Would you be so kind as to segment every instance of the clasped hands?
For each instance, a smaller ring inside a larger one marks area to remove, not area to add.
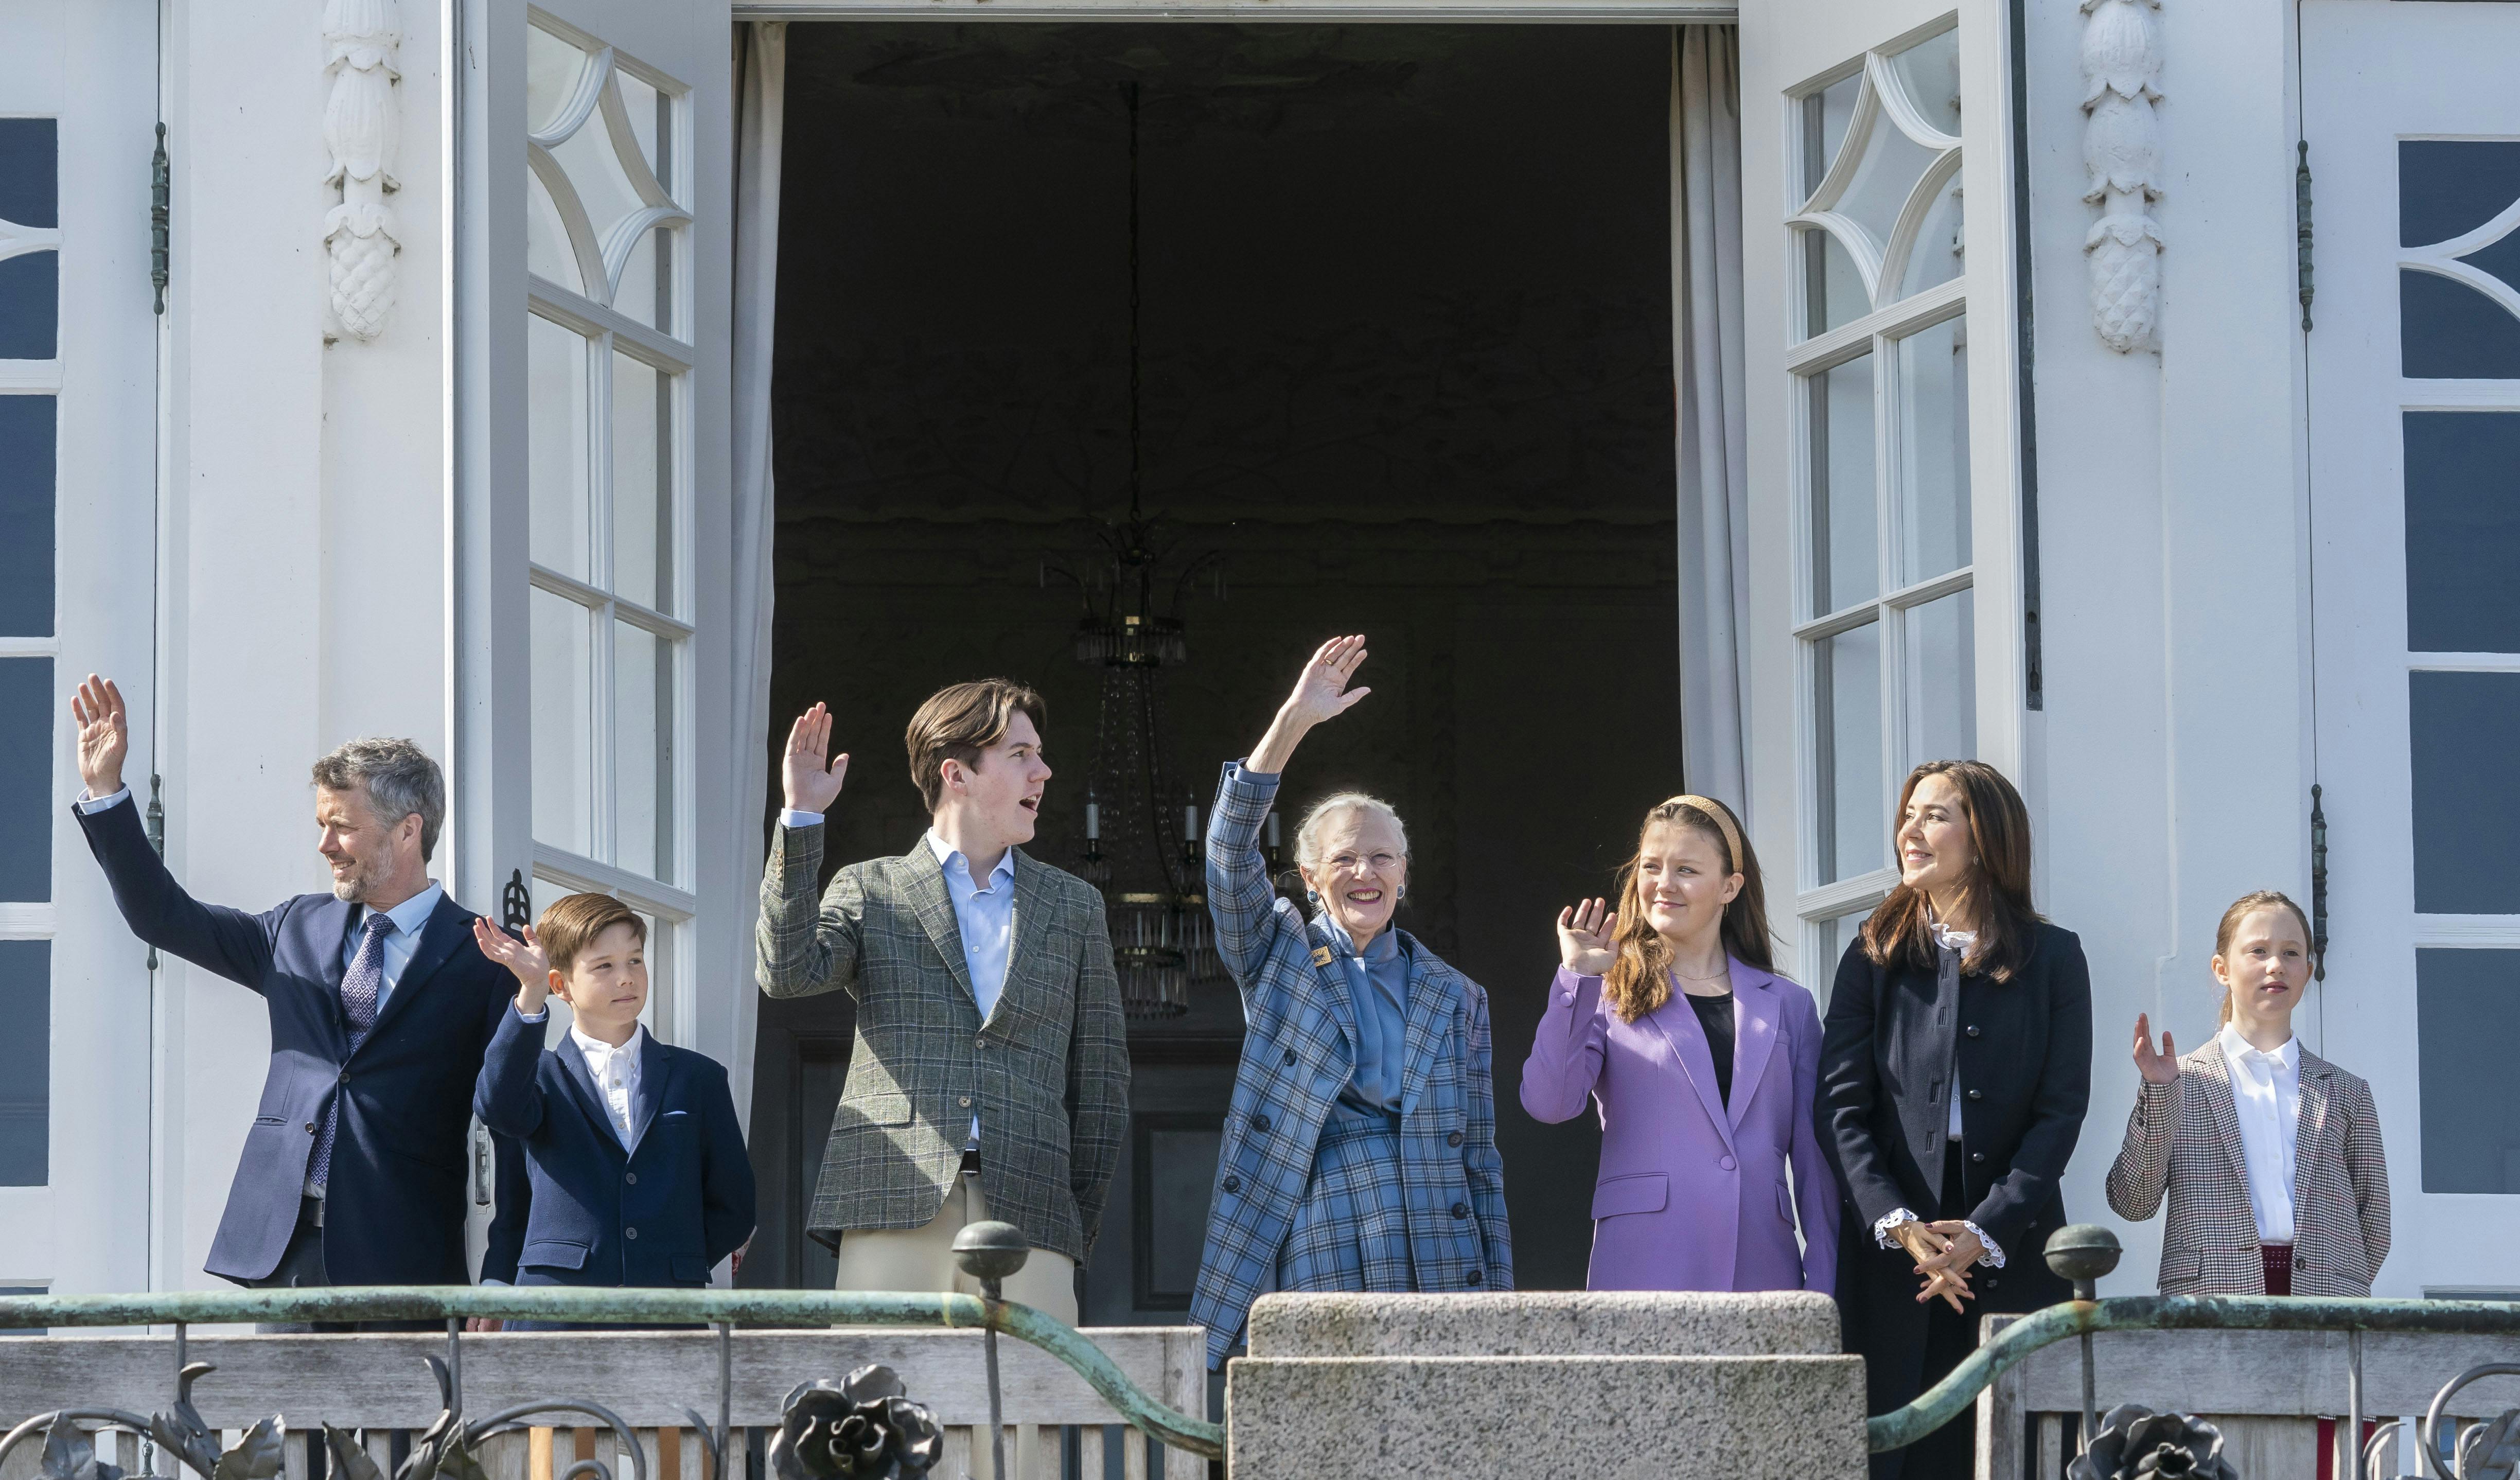
[[[1912,1220],[1893,1227],[1891,1234],[1915,1260],[1922,1286],[1916,1298],[1920,1304],[1941,1297],[1957,1312],[1963,1312],[1962,1299],[1975,1299],[1969,1284],[1970,1272],[1987,1251],[1984,1242],[1964,1222],[1950,1220],[1927,1223]]]

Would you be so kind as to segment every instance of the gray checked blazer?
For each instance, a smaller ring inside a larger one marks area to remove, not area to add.
[[[765,870],[757,933],[759,985],[773,998],[844,990],[857,1002],[855,1046],[806,1222],[813,1233],[922,1227],[937,1215],[957,1174],[973,1113],[982,1124],[981,1188],[992,1214],[1020,1228],[1032,1243],[1084,1263],[1097,1233],[1128,1123],[1129,1068],[1123,1012],[1101,894],[1083,880],[1015,851],[1013,935],[1004,991],[985,1024],[978,1013],[941,868],[923,840],[903,856],[865,861],[841,869],[817,906],[814,891],[825,829],[780,827]]]
[[[2107,1200],[2119,1215],[2138,1221],[2152,1217],[2167,1191],[2169,1207],[2159,1282],[2162,1294],[2264,1294],[2264,1273],[2228,1061],[2218,1040],[2181,1058],[2181,1075],[2169,1086],[2143,1082],[2120,1152],[2106,1178]],[[2302,1049],[2299,1055],[2300,1103],[2295,1159],[2293,1294],[2364,1298],[2391,1243],[2391,1194],[2376,1109],[2366,1082]]]

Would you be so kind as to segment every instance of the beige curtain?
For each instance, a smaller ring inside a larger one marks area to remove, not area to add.
[[[768,785],[769,694],[774,579],[772,553],[775,520],[771,406],[787,22],[750,22],[735,25],[737,126],[731,357],[732,510],[732,690],[735,699],[732,756],[736,772],[731,825],[737,830],[734,854],[755,875],[762,866],[761,809]],[[756,1011],[752,993],[738,993],[732,1080],[739,1112],[748,1116]],[[752,972],[748,932],[739,981],[749,982]]]
[[[1731,24],[1675,27],[1671,102],[1671,234],[1675,338],[1683,723],[1687,787],[1742,809],[1746,804],[1747,543],[1738,54],[1738,29]]]

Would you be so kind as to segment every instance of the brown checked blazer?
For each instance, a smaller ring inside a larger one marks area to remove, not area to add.
[[[2169,1207],[2159,1282],[2163,1295],[2265,1293],[2262,1254],[2247,1189],[2245,1163],[2228,1066],[2218,1040],[2181,1058],[2181,1075],[2169,1086],[2143,1082],[2119,1154],[2106,1179],[2107,1201],[2119,1215],[2138,1221],[2153,1216],[2167,1191]],[[2293,1294],[2364,1298],[2391,1243],[2391,1195],[2377,1114],[2367,1083],[2304,1050],[2298,1055],[2301,1092],[2295,1161]]]
[[[766,867],[757,933],[759,985],[773,998],[844,990],[857,1002],[854,1050],[806,1222],[813,1233],[922,1227],[937,1215],[956,1177],[974,1112],[982,1126],[981,1188],[992,1215],[1021,1228],[1031,1243],[1084,1263],[1096,1235],[1128,1121],[1129,1068],[1123,1012],[1101,895],[1075,876],[1015,851],[1013,931],[1004,991],[985,1024],[979,1017],[941,868],[923,840],[904,856],[864,861],[839,870],[817,907],[814,891],[825,829],[780,827]]]

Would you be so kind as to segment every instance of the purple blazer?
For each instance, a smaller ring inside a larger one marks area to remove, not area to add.
[[[1814,1117],[1822,1031],[1814,1000],[1805,987],[1734,960],[1730,964],[1736,1003],[1732,1099],[1729,1112],[1718,1088],[1703,1028],[1675,984],[1670,1001],[1630,1024],[1603,1002],[1601,978],[1558,969],[1520,1082],[1520,1102],[1536,1120],[1569,1121],[1596,1099],[1604,1134],[1593,1212],[1597,1227],[1588,1288],[1735,1291],[1804,1289],[1834,1293],[1840,1191],[1817,1140]],[[1803,1247],[1794,1235],[1798,1202]]]

